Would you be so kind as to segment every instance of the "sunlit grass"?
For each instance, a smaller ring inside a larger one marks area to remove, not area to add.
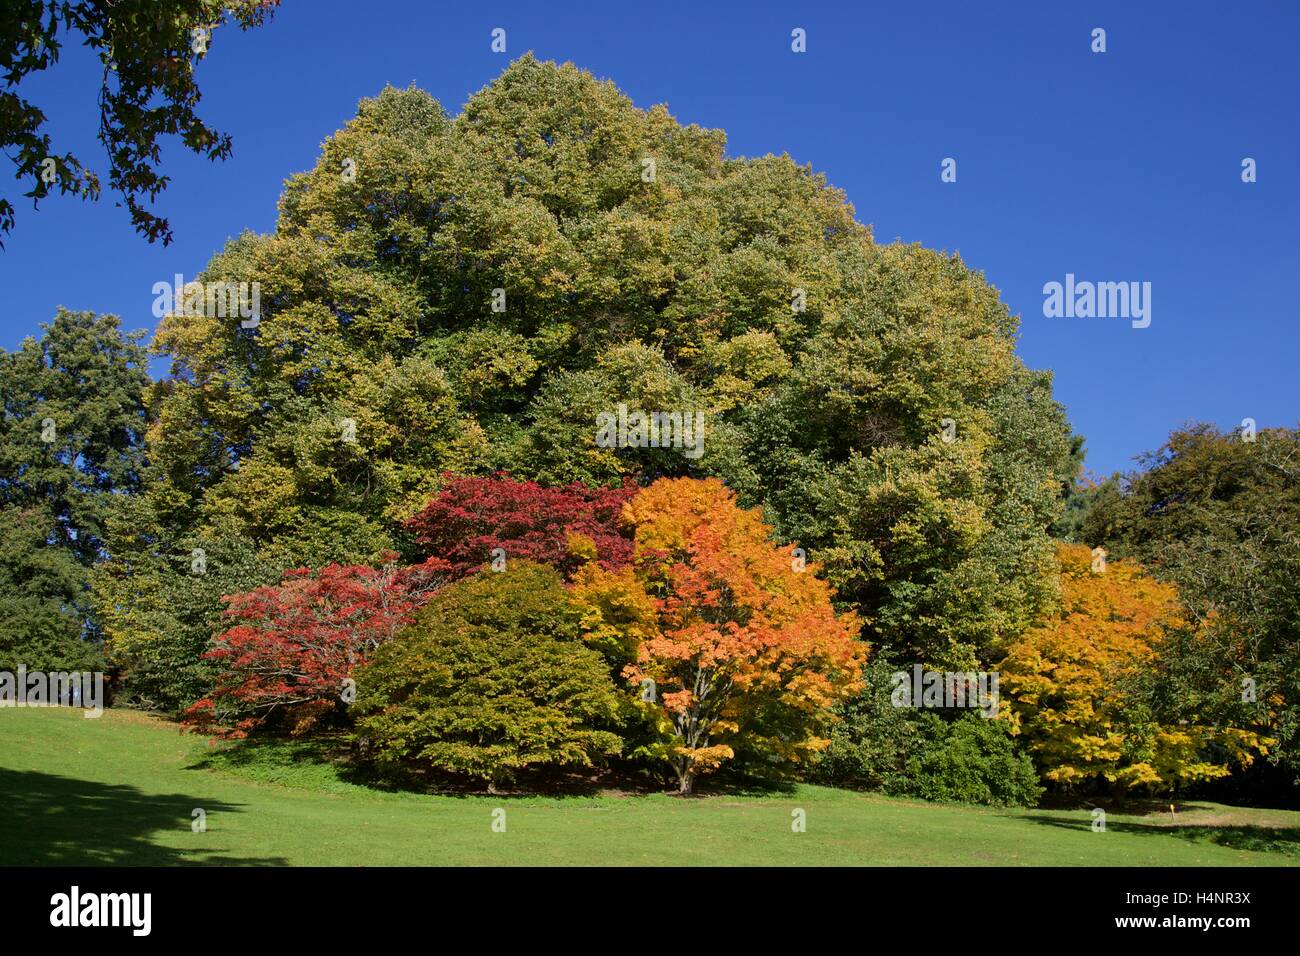
[[[315,744],[298,743],[231,752],[178,732],[176,726],[131,712],[109,711],[95,721],[67,709],[0,709],[0,864],[169,864],[208,863],[320,865],[582,864],[741,865],[1296,865],[1300,860],[1300,813],[1193,803],[1175,812],[1109,813],[1105,833],[1094,832],[1089,810],[1004,810],[928,804],[803,785],[788,793],[706,796],[684,800],[665,794],[606,793],[593,796],[438,796],[376,790],[349,779]],[[506,832],[492,832],[493,810],[505,809]],[[206,831],[192,831],[194,809],[205,811]],[[791,831],[796,809],[805,812],[806,832]]]

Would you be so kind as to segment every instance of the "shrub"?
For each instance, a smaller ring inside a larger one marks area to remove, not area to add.
[[[838,718],[829,732],[830,743],[820,755],[811,775],[816,781],[835,786],[869,789],[881,788],[889,778],[902,772],[907,760],[924,743],[917,710],[895,707],[890,701],[891,675],[901,668],[887,658],[875,657],[863,670],[863,690],[837,705],[834,712]]]
[[[1019,749],[1004,720],[988,719],[967,713],[952,721],[935,712],[895,706],[891,701],[892,675],[903,667],[887,656],[877,656],[863,670],[863,690],[836,707],[837,721],[830,733],[831,742],[819,758],[812,775],[818,783],[867,789],[880,789],[891,794],[940,801],[1001,805],[1034,805],[1041,793],[1031,759]]]
[[[928,800],[1006,806],[1033,806],[1042,794],[1031,759],[1018,749],[1004,721],[968,714],[950,722],[931,712],[918,714],[925,741],[920,751],[908,759],[902,771],[891,776],[886,784],[886,791],[898,795],[919,797]]]
[[[580,640],[578,615],[555,569],[527,561],[511,561],[504,572],[481,572],[442,589],[394,641],[380,648],[357,676],[358,749],[380,775],[394,779],[429,778],[442,774],[488,783],[489,789],[511,782],[522,772],[544,768],[588,768],[621,750],[622,740],[608,728],[614,726],[620,703],[603,657]]]

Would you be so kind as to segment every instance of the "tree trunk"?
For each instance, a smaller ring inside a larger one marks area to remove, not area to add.
[[[682,760],[675,768],[679,783],[679,795],[689,795],[692,793],[694,774],[690,767],[690,762],[687,760]]]

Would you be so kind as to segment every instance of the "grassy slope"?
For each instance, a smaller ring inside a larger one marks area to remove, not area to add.
[[[328,766],[265,762],[247,768],[203,769],[205,741],[179,735],[173,726],[137,714],[109,711],[96,721],[69,710],[0,708],[0,865],[238,863],[325,865],[561,864],[1102,865],[1267,865],[1300,863],[1300,813],[1235,809],[1204,804],[1147,817],[1109,815],[1107,833],[1092,833],[1088,811],[1009,811],[925,804],[813,787],[771,796],[719,796],[685,800],[660,795],[550,798],[448,797],[385,793],[345,783]],[[198,806],[207,812],[207,833],[191,833],[191,811]],[[806,810],[807,832],[791,833],[791,810]],[[491,832],[492,810],[506,808],[507,832]]]

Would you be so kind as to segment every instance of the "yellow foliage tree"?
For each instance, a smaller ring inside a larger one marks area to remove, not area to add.
[[[1248,764],[1269,743],[1249,731],[1157,722],[1141,686],[1155,676],[1160,644],[1169,630],[1184,626],[1176,589],[1149,576],[1136,562],[1108,561],[1080,545],[1062,545],[1058,548],[1061,600],[1058,612],[1014,641],[1000,667],[1003,695],[1014,732],[1024,736],[1043,778],[1066,786],[1103,779],[1119,794],[1135,788],[1166,791],[1175,785],[1226,776],[1232,763]]]

